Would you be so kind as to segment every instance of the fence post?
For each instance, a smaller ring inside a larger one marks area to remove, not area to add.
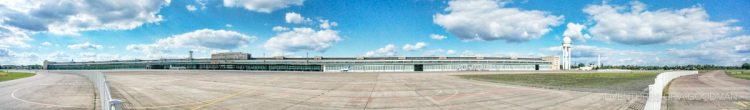
[[[118,99],[111,99],[109,104],[111,105],[111,109],[109,110],[122,110],[122,105],[121,103],[122,101]]]

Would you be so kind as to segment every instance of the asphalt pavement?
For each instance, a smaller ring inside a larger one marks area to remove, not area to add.
[[[31,77],[7,81],[0,82],[0,110],[47,110],[51,109],[60,110],[88,110],[95,109],[95,91],[94,87],[88,79],[79,75],[66,73],[56,73],[39,71],[36,75]]]

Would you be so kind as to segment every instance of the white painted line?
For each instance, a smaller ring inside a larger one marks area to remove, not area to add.
[[[15,93],[19,90],[20,90],[24,88],[19,88],[14,90],[13,90],[11,94],[11,97],[16,100],[22,101],[22,102],[34,104],[48,106],[57,107],[74,108],[87,108],[85,107],[81,107],[71,106],[63,105],[49,104],[37,102],[30,101],[19,98],[15,96]]]

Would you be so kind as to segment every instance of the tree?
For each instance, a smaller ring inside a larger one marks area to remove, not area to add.
[[[750,63],[743,63],[742,66],[743,69],[750,69]]]
[[[584,67],[586,65],[583,63],[579,63],[578,65],[579,69],[580,67]]]

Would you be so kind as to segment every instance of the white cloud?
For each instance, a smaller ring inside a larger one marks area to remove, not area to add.
[[[203,10],[206,8],[206,3],[209,1],[205,0],[195,0],[195,1],[198,6],[192,4],[186,5],[186,8],[187,10],[192,12],[198,10],[198,9]]]
[[[321,23],[319,27],[323,29],[329,29],[338,25],[338,23],[334,22],[329,22],[329,20],[319,20],[320,24]]]
[[[746,44],[744,45],[738,45],[734,46],[734,50],[740,53],[750,53],[750,44]]]
[[[281,32],[281,31],[285,31],[289,30],[289,28],[281,26],[275,26],[271,29],[274,31]]]
[[[223,0],[223,5],[226,7],[242,7],[250,11],[260,12],[265,13],[270,13],[273,11],[280,9],[286,8],[293,5],[299,6],[303,5],[304,0]]]
[[[573,59],[571,60],[576,64],[580,63],[589,64],[595,64],[597,61],[597,56],[601,54],[602,63],[606,65],[681,65],[688,64],[683,59],[676,58],[672,55],[665,52],[659,51],[652,52],[650,51],[633,50],[621,49],[615,49],[606,47],[602,47],[586,45],[573,45],[571,53]],[[551,53],[552,55],[560,57],[562,48],[561,46],[555,46],[551,47],[545,48],[543,50]]]
[[[186,8],[187,10],[193,12],[191,11],[196,11],[197,9],[195,5],[186,5]]]
[[[455,54],[456,53],[455,50],[447,50],[446,53],[447,54],[451,55],[449,54]]]
[[[383,56],[395,56],[397,54],[396,51],[396,46],[392,44],[387,44],[386,46],[378,49],[377,50],[369,51],[365,54],[366,57]]]
[[[627,55],[636,56],[643,55],[649,53],[638,51],[632,50],[628,50],[614,49],[605,47],[601,47],[586,45],[573,45],[571,51],[571,57],[574,58],[593,58],[599,56],[597,55],[608,56],[629,56]],[[553,46],[544,49],[545,51],[554,52],[555,52],[555,55],[561,55],[562,53],[562,47],[560,46]]]
[[[50,54],[46,57],[46,60],[53,61],[69,61],[73,59],[71,56],[63,52],[61,52],[57,51],[59,52],[54,52]]]
[[[736,37],[731,37],[723,39],[715,40],[702,43],[697,46],[693,48],[683,49],[668,49],[668,53],[671,55],[677,56],[681,58],[684,58],[692,63],[708,64],[731,65],[737,65],[744,62],[750,62],[749,55],[750,57],[750,53],[747,48],[748,44],[750,44],[750,36],[738,36]]]
[[[582,31],[582,30],[586,28],[584,25],[573,23],[568,23],[567,25],[567,29],[564,31],[563,36],[567,36],[572,38],[577,39],[581,41],[586,41],[586,40],[591,38],[591,36],[587,34],[583,34]]]
[[[233,27],[233,25],[231,24],[225,24],[225,27]]]
[[[43,46],[50,46],[54,44],[51,43],[46,41],[40,44]]]
[[[75,60],[78,61],[102,61],[119,60],[123,60],[134,59],[134,57],[121,55],[117,54],[100,53],[84,52],[85,53],[80,53]]]
[[[5,26],[2,25],[2,17],[0,17],[0,48],[20,47],[30,47],[30,45],[26,42],[34,40],[28,35],[28,34],[21,29],[15,27]]]
[[[285,18],[285,22],[288,23],[299,24],[312,22],[313,21],[309,18],[306,18],[297,13],[293,12],[288,12],[287,14],[286,12]]]
[[[154,23],[162,21],[162,16],[157,14],[163,6],[168,6],[170,0],[137,0],[133,1],[113,0],[80,1],[72,0],[52,1],[42,0],[17,0],[13,1],[6,1],[0,2],[0,18],[5,20],[0,22],[0,26],[9,27],[13,27],[32,32],[49,32],[55,34],[78,35],[80,31],[97,30],[124,30],[133,29],[147,23]]]
[[[503,7],[505,3],[500,3],[493,0],[457,0],[449,2],[449,7],[445,9],[450,12],[446,14],[438,14],[434,15],[434,23],[438,24],[454,35],[463,40],[473,41],[474,40],[482,40],[486,41],[495,40],[504,40],[507,42],[524,42],[533,39],[537,39],[551,31],[551,27],[559,25],[563,17],[551,15],[547,12],[534,10],[521,10],[517,8],[509,8]]]
[[[475,53],[469,50],[465,50],[458,56],[463,57],[475,57],[484,56],[486,55]]]
[[[434,50],[429,50],[424,52],[422,55],[423,56],[446,56],[456,54],[456,51],[451,49],[446,50],[444,49],[432,49]]]
[[[0,64],[5,65],[22,65],[41,64],[42,62],[43,61],[39,59],[41,58],[36,53],[22,52],[15,52],[13,51],[0,49],[0,54],[4,54],[2,53],[5,52],[5,55],[4,56],[0,55]]]
[[[585,13],[589,14],[591,18],[596,24],[588,30],[593,36],[605,41],[611,41],[624,44],[633,45],[642,45],[666,43],[677,44],[691,43],[698,42],[725,37],[743,29],[729,25],[737,20],[730,20],[718,22],[709,20],[709,16],[701,6],[695,6],[688,8],[674,10],[668,9],[661,9],[654,11],[646,11],[646,5],[640,2],[635,1],[629,6],[614,6],[605,4],[599,5],[590,5],[583,9]]]
[[[402,49],[406,51],[415,51],[420,50],[426,47],[429,44],[422,42],[418,42],[412,45],[413,44],[405,44]]]
[[[190,32],[172,36],[167,38],[161,39],[156,42],[152,44],[132,44],[127,46],[126,49],[132,51],[142,51],[147,54],[151,54],[168,53],[170,48],[178,48],[185,47],[195,49],[219,49],[226,50],[239,48],[247,45],[257,39],[255,36],[250,36],[237,32],[233,31],[221,30],[205,29],[201,29]]]
[[[341,41],[341,39],[337,31],[327,29],[323,30],[315,30],[311,28],[295,28],[290,31],[280,33],[277,35],[269,39],[263,46],[265,48],[272,51],[279,52],[293,52],[305,50],[309,50],[314,51],[323,52],[329,48],[335,43]]]
[[[10,56],[10,50],[4,48],[0,48],[0,57],[6,57]]]
[[[431,34],[430,37],[431,39],[438,40],[442,40],[448,38],[444,35],[435,34]]]
[[[144,53],[148,56],[146,57],[160,57],[168,53],[173,52],[169,49],[171,48],[165,44],[131,44],[126,47],[126,50],[131,51],[139,51]]]
[[[72,49],[76,49],[91,50],[100,49],[104,47],[101,45],[95,44],[88,42],[84,42],[86,43],[82,43],[69,45],[68,44],[68,48]]]

